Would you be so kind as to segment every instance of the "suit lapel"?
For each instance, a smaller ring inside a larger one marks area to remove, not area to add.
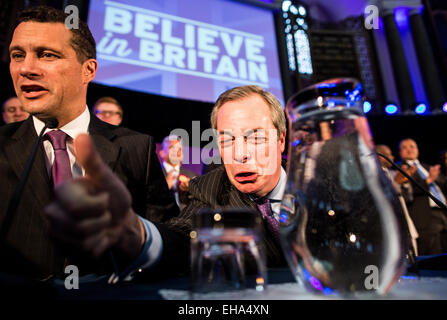
[[[112,140],[116,138],[116,134],[110,129],[108,125],[99,120],[92,114],[89,126],[89,133],[93,141],[98,152],[101,156],[104,162],[115,171],[116,167],[115,167],[118,162],[119,156],[120,156],[121,148],[113,143]]]
[[[32,148],[37,136],[33,123],[32,117],[29,117],[19,128],[8,143],[5,146],[5,152],[9,163],[19,180],[21,176]],[[25,190],[31,190],[40,206],[43,207],[47,204],[51,196],[52,184],[48,175],[42,143],[37,152],[35,160],[29,175]]]
[[[235,186],[230,183],[229,202],[229,206],[232,207],[246,207],[256,209],[256,204],[250,199],[248,195],[240,192]]]
[[[265,219],[263,219],[262,227],[264,236],[263,241],[265,247],[266,253],[274,263],[274,264],[278,264],[281,260],[281,250],[278,243],[276,243],[271,235]],[[251,208],[259,211],[255,202],[251,200],[248,194],[241,193],[237,188],[228,181],[230,185],[229,200],[229,207],[240,207]]]

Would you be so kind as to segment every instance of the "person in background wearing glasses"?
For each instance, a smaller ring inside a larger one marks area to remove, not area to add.
[[[93,107],[93,113],[101,120],[110,124],[117,126],[121,124],[123,117],[123,110],[120,104],[115,98],[111,97],[102,97],[96,101]]]
[[[2,115],[3,119],[6,124],[25,120],[29,117],[29,113],[23,110],[23,107],[21,103],[17,97],[14,96],[9,98],[3,103],[2,110]]]

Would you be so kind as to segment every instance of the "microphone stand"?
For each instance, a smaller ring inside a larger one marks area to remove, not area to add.
[[[431,199],[438,205],[441,210],[447,211],[447,207],[439,200],[428,191],[416,181],[401,168],[386,156],[378,152],[376,152],[376,154],[384,159],[392,165],[392,167],[399,171],[401,173],[410,181],[417,187],[427,196]],[[418,264],[414,256],[414,252],[410,252],[410,260],[414,261],[413,265],[415,268],[416,275],[417,274],[419,278],[420,276]]]
[[[384,155],[380,153],[376,152],[376,154],[380,156],[390,163],[393,167],[401,173],[410,181],[419,188],[422,192],[433,200],[442,210],[447,211],[447,206],[446,206],[438,199],[434,196],[416,181],[401,168],[392,161],[387,157]]]
[[[45,124],[38,137],[35,141],[30,155],[27,160],[25,167],[20,177],[19,183],[18,183],[14,192],[10,200],[7,211],[0,230],[0,249],[2,249],[6,241],[7,235],[13,220],[14,214],[16,211],[20,201],[22,194],[30,173],[37,151],[42,139],[44,133],[47,128],[54,129],[52,128],[57,128],[59,122],[55,119],[48,119]]]

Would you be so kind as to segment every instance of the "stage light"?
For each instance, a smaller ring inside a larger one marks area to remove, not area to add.
[[[427,110],[427,106],[425,104],[421,103],[422,104],[418,104],[415,108],[415,112],[418,114],[422,114],[426,112]]]
[[[363,106],[363,110],[365,114],[371,111],[372,109],[372,104],[368,101],[364,101]]]
[[[408,20],[409,11],[407,7],[399,7],[394,9],[394,15],[395,21],[398,27],[403,28],[407,28],[409,23]]]
[[[396,105],[392,104],[388,104],[385,108],[385,112],[390,115],[397,113],[399,109]]]
[[[297,15],[298,13],[298,9],[293,5],[291,5],[289,9],[292,14]]]
[[[442,110],[445,112],[447,112],[447,102],[443,104]]]
[[[299,9],[299,13],[301,16],[305,16],[307,12],[306,13],[306,9],[302,6],[299,6],[298,11]]]
[[[282,9],[285,13],[286,12],[290,9],[289,8],[292,4],[292,2],[290,1],[283,1],[282,5]]]

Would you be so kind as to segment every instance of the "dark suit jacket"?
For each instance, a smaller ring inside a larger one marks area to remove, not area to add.
[[[413,185],[409,188],[402,184],[402,194],[407,204],[410,215],[414,222],[417,230],[421,233],[427,233],[438,232],[440,227],[442,229],[442,224],[438,225],[441,222],[430,214],[431,208],[429,204],[429,197],[417,187]],[[447,196],[446,180],[444,176],[441,174],[435,182],[440,188],[444,195]],[[429,191],[429,186],[419,174],[417,170],[412,177],[417,183]],[[421,163],[424,168],[428,171],[430,166],[426,164]],[[401,166],[404,163],[400,163]]]
[[[179,195],[180,209],[182,209],[186,207],[190,201],[191,197],[189,191],[183,191],[178,188],[179,181],[177,178],[177,185],[174,185],[170,190],[174,197],[174,195],[177,191]],[[186,169],[181,166],[180,169],[179,176],[183,175],[191,179],[197,175],[196,173],[190,170]],[[167,175],[166,171],[162,163],[162,170],[165,176]]]
[[[231,184],[226,173],[224,166],[220,166],[206,174],[195,178],[190,181],[190,193],[192,198],[189,204],[181,213],[180,218],[175,218],[170,221],[170,225],[173,229],[177,228],[178,231],[189,233],[192,228],[192,217],[197,211],[203,208],[210,208],[214,209],[225,208],[249,208],[257,210],[256,204],[250,199],[248,195],[240,192]],[[267,224],[264,220],[263,231],[264,232],[263,243],[267,260],[267,265],[270,267],[287,266],[281,249],[273,239],[268,230]]]
[[[99,120],[95,116],[91,116],[89,132],[101,157],[123,181],[132,195],[132,205],[136,213],[154,222],[162,222],[178,214],[178,209],[172,196],[168,190],[167,185],[155,152],[155,144],[153,138],[121,127],[113,126]],[[52,182],[47,173],[44,150],[42,146],[38,152],[19,205],[7,237],[8,250],[3,250],[0,265],[1,271],[27,274],[39,278],[62,274],[66,265],[72,263],[73,256],[67,250],[51,239],[48,233],[49,225],[43,211],[45,206],[49,204],[53,190]],[[0,128],[0,175],[1,179],[0,194],[0,224],[2,224],[12,193],[15,188],[37,135],[31,117],[23,122],[10,124]],[[86,259],[85,268],[79,268],[80,273],[84,273],[97,271],[96,264]]]

